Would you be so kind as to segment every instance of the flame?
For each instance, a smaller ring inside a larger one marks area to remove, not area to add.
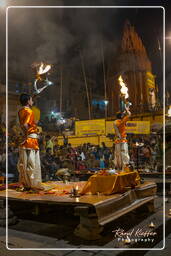
[[[154,223],[152,221],[149,225],[149,227],[155,227]]]
[[[51,69],[51,65],[45,65],[42,61],[41,64],[39,68],[37,73],[39,74],[37,75],[41,75],[46,73]]]
[[[78,185],[74,188],[77,190],[78,190]]]
[[[168,111],[168,117],[171,117],[171,106],[170,104]]]
[[[127,88],[125,83],[124,83],[121,74],[118,79],[119,81],[119,83],[121,87],[120,91],[123,96],[124,94],[125,99],[127,99],[129,97],[128,92],[128,88]]]
[[[125,241],[126,244],[131,243],[131,241],[128,235]]]

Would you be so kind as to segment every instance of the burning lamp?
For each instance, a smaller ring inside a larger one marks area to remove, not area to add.
[[[73,187],[71,195],[73,197],[79,197],[80,195],[79,196],[79,191],[78,186],[74,187]]]
[[[36,77],[34,81],[34,93],[35,95],[39,94],[47,87],[53,85],[53,82],[49,81],[48,78],[48,73],[51,68],[51,65],[47,65],[42,62],[42,63],[36,66],[37,71],[36,73]],[[44,86],[38,89],[37,87],[37,83],[38,81],[43,82]]]
[[[130,238],[129,237],[128,235],[127,238],[125,240],[125,244],[130,244],[131,242]]]
[[[149,225],[149,228],[154,228],[155,226],[155,225],[152,221]]]
[[[124,82],[122,76],[120,75],[118,79],[119,81],[120,87],[121,85],[120,92],[120,110],[123,112],[124,111],[126,107],[130,107],[132,105],[131,101],[130,103],[128,99],[129,95],[128,92],[128,88]]]
[[[168,111],[168,115],[167,113],[168,117],[171,117],[171,106],[170,104]]]
[[[171,209],[169,209],[169,216],[171,216]]]

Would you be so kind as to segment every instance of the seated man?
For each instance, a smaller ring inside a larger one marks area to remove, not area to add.
[[[45,171],[46,175],[44,175],[50,179],[50,180],[54,179],[57,168],[57,164],[56,166],[54,155],[53,157],[51,148],[47,148],[46,151],[46,153],[43,158],[42,161]]]
[[[54,151],[53,153],[54,145],[52,140],[50,136],[51,135],[46,135],[45,139],[46,143],[45,149],[48,150],[46,149],[51,148],[52,153],[53,155]]]

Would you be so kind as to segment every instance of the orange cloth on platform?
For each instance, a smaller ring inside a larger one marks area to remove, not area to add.
[[[139,184],[140,183],[140,179],[139,175],[137,171],[132,171],[134,172],[123,172],[119,174],[107,175],[99,175],[101,174],[93,175],[91,176],[81,191],[80,194],[85,194],[89,192],[93,193],[91,194],[96,194],[97,192],[102,193],[108,195],[115,193],[119,193],[123,192],[125,187],[133,186],[133,187]]]
[[[115,124],[117,127],[121,136],[121,139],[118,139],[118,138],[113,142],[116,143],[127,142],[126,137],[126,123],[128,120],[129,116],[125,116],[124,118],[116,120],[115,123]]]
[[[38,142],[38,140],[34,138],[28,138],[27,136],[30,134],[37,134],[38,132],[37,126],[36,126],[34,118],[34,114],[31,108],[27,107],[24,107],[19,110],[18,114],[21,127],[23,127],[24,124],[28,124],[29,127],[27,131],[26,138],[20,145],[20,147],[28,149],[35,149],[35,150],[39,149]]]

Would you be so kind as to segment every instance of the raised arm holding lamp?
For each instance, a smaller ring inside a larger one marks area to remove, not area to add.
[[[128,101],[128,97],[129,97],[128,93],[128,89],[121,76],[120,76],[118,80],[121,87],[120,92],[120,112],[116,112],[116,120],[114,121],[115,139],[114,141],[115,145],[114,161],[115,167],[119,172],[127,170],[128,168],[130,157],[129,157],[127,140],[126,135],[126,124],[131,114],[130,110],[129,109],[132,104]]]
[[[19,182],[21,185],[21,190],[39,189],[43,189],[42,185],[41,170],[39,150],[38,139],[38,130],[34,115],[32,108],[33,104],[33,99],[36,95],[41,93],[46,87],[53,84],[53,83],[49,81],[46,74],[50,70],[50,65],[46,65],[45,67],[41,64],[36,75],[36,78],[34,82],[34,92],[33,96],[28,94],[24,93],[20,95],[20,102],[22,106],[18,113],[20,125],[24,135],[24,141],[20,144],[19,149],[19,159],[18,164],[19,178]],[[37,87],[37,80],[42,80],[45,85],[39,89]],[[43,78],[40,76],[43,74]]]
[[[115,168],[119,171],[125,171],[127,168],[129,164],[130,157],[129,156],[128,149],[128,145],[126,135],[126,123],[128,120],[131,114],[130,110],[129,112],[129,107],[126,107],[124,112],[118,112],[116,115],[116,120],[114,121],[115,137],[114,144],[115,142],[115,149],[114,160]]]

